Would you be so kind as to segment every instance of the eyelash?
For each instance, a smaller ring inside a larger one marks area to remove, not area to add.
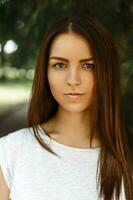
[[[95,68],[95,64],[89,63],[83,63],[89,65],[89,68],[87,67],[86,69],[90,69],[94,70]],[[56,66],[61,64],[65,65],[62,63],[56,63],[51,66],[57,69],[58,70],[59,68],[59,70],[63,68],[61,68]]]

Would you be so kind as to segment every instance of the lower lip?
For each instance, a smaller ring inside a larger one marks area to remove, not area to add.
[[[68,97],[72,99],[76,99],[82,96],[82,94],[77,94],[79,95],[67,95]]]

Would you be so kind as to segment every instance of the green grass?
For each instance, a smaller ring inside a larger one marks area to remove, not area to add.
[[[31,87],[32,82],[22,81],[7,81],[5,82],[0,82],[0,114],[1,114],[9,110],[15,106],[22,103],[26,101],[28,101],[30,95]]]

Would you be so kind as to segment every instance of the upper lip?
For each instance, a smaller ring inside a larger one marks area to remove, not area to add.
[[[74,92],[69,92],[71,93],[67,93],[67,95],[80,95],[84,93]]]

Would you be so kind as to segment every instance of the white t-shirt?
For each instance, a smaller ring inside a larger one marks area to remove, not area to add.
[[[39,144],[34,135],[32,128],[25,128],[9,134],[1,138],[0,139],[0,164],[6,183],[10,190],[10,199],[13,200],[102,200],[98,196],[98,191],[96,179],[96,174],[98,159],[100,148],[90,148],[86,149],[67,146],[58,142],[53,139],[50,140],[49,138],[42,129],[39,132],[41,136],[44,140],[61,158],[57,157],[46,150]],[[125,196],[121,196],[121,200],[125,200]]]

